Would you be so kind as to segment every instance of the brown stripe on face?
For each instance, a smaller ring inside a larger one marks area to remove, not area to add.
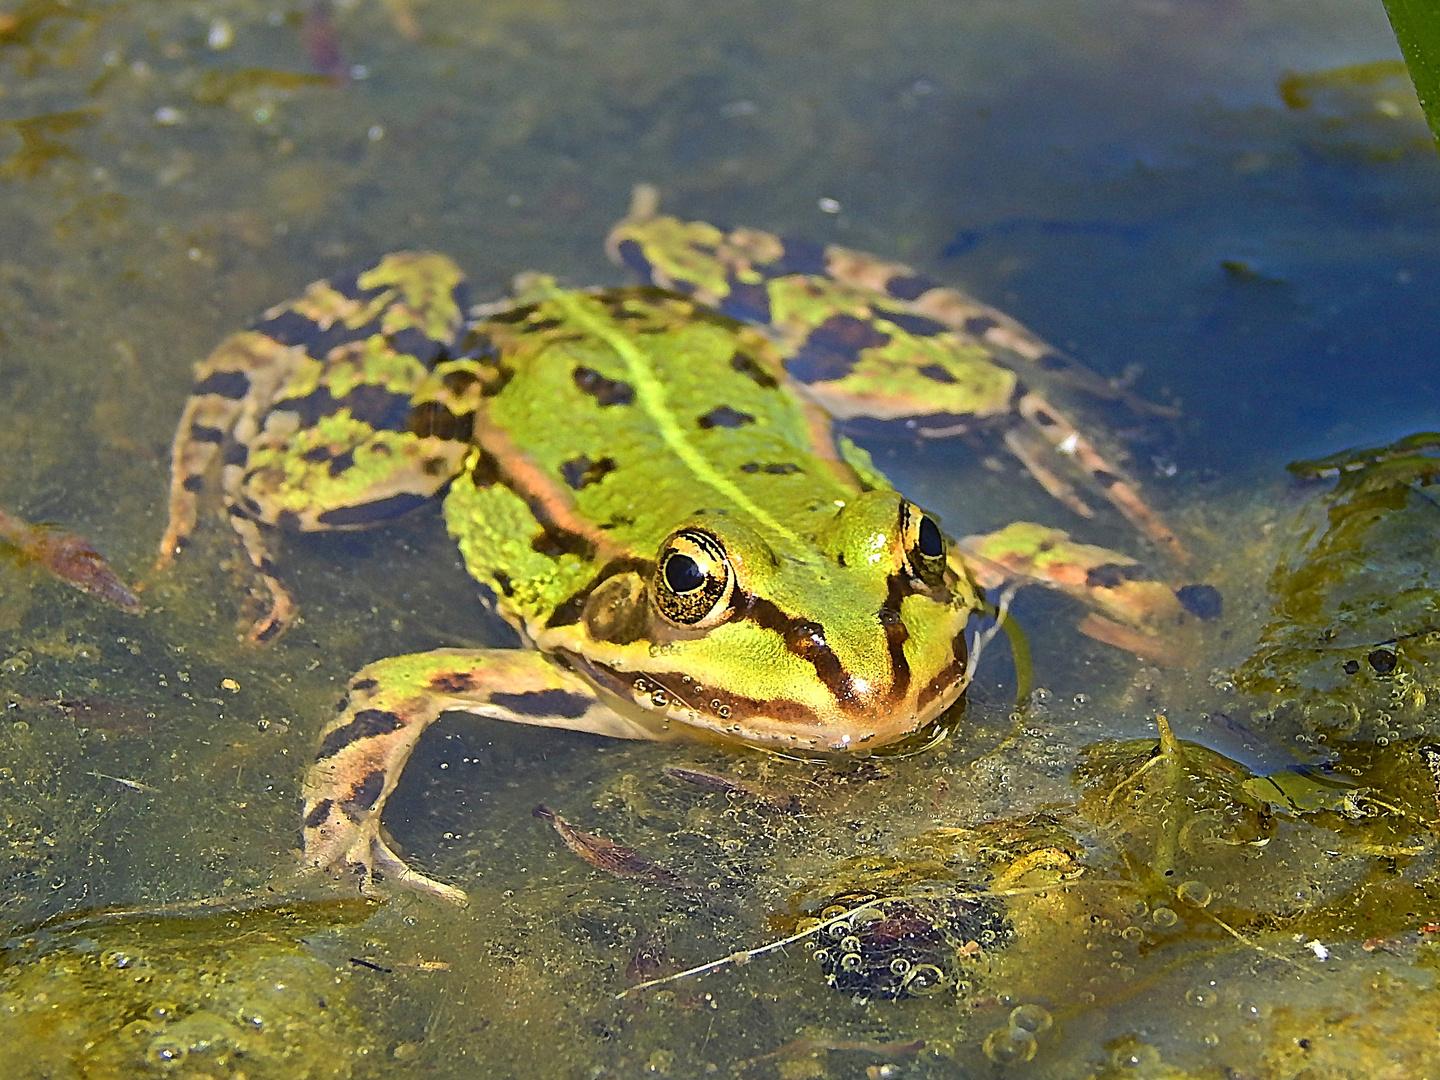
[[[825,638],[825,631],[821,624],[789,617],[770,601],[762,598],[748,596],[737,600],[737,607],[746,613],[745,617],[762,627],[778,634],[784,642],[788,651],[812,665],[818,677],[842,705],[854,703],[855,695],[852,681]]]
[[[402,721],[395,713],[384,710],[370,709],[360,711],[351,721],[331,731],[322,742],[314,760],[318,762],[334,756],[352,744],[364,739],[393,732],[402,727]]]
[[[904,645],[910,636],[901,616],[901,607],[904,599],[913,592],[908,574],[898,573],[891,575],[888,582],[886,599],[878,614],[879,620],[885,632],[892,674],[891,701],[897,701],[905,697],[910,688],[911,674],[910,666],[904,652]]]
[[[821,726],[821,718],[812,708],[798,701],[770,699],[764,701],[722,690],[697,690],[693,683],[686,683],[678,673],[621,672],[567,650],[556,650],[564,661],[594,685],[627,702],[633,702],[645,708],[663,711],[674,703],[691,709],[711,718],[714,730],[744,733],[744,729],[757,718],[797,728],[815,728]]]
[[[917,707],[923,712],[927,706],[949,689],[959,679],[963,676],[968,663],[968,656],[963,627],[953,639],[951,649],[953,660],[920,690],[917,700]]]

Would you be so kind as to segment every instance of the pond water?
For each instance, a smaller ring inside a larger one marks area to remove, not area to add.
[[[905,3],[314,1],[25,0],[0,7],[0,508],[84,534],[141,593],[147,611],[127,615],[15,558],[0,563],[0,907],[9,940],[0,985],[0,1072],[13,1077],[1303,1077],[1413,1077],[1440,1065],[1436,882],[1435,543],[1429,448],[1339,490],[1287,475],[1284,464],[1440,428],[1434,342],[1440,311],[1440,164],[1378,0],[978,0]],[[272,303],[396,248],[445,250],[468,270],[476,296],[501,297],[518,271],[547,270],[572,285],[620,283],[600,244],[640,181],[657,185],[667,210],[884,254],[990,302],[1161,412],[1075,395],[1074,407],[1196,553],[1189,567],[1168,566],[1115,514],[1082,520],[1051,500],[994,444],[883,438],[865,443],[880,468],[959,537],[1021,519],[1047,522],[1220,589],[1223,614],[1187,627],[1165,666],[1081,636],[1076,602],[1035,588],[1015,601],[1035,670],[1018,679],[1001,637],[986,656],[953,737],[915,757],[805,763],[702,743],[636,744],[455,716],[426,733],[386,811],[386,827],[416,866],[469,892],[468,908],[394,889],[369,903],[340,885],[296,876],[301,778],[348,676],[374,658],[437,647],[514,644],[513,633],[476,595],[433,508],[376,531],[287,539],[281,549],[304,619],[264,647],[241,640],[252,573],[214,508],[174,568],[151,570],[165,522],[170,444],[197,360]],[[578,830],[633,847],[689,884],[611,875],[584,862],[531,810],[543,803]],[[716,970],[641,990],[636,984],[729,956]]]

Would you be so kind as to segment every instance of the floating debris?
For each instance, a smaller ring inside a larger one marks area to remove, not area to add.
[[[0,541],[14,549],[21,561],[38,563],[53,575],[81,590],[108,602],[134,615],[143,612],[144,608],[137,596],[110,568],[104,558],[86,538],[50,525],[33,525],[0,510]]]
[[[535,817],[548,821],[572,851],[592,866],[618,877],[635,879],[652,884],[694,892],[695,887],[677,874],[648,859],[633,849],[576,828],[556,813],[543,805],[537,805],[532,812]]]

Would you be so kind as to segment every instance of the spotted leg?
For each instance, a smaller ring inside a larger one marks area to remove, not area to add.
[[[363,528],[390,519],[436,494],[455,473],[467,447],[475,403],[493,367],[459,354],[458,339],[464,323],[464,282],[457,267],[444,256],[398,252],[358,274],[315,283],[298,299],[270,310],[252,329],[230,337],[201,364],[173,444],[169,523],[161,543],[160,566],[168,565],[196,527],[198,503],[218,465],[219,491],[230,520],[269,597],[269,610],[250,630],[252,640],[264,641],[278,634],[295,617],[295,605],[275,566],[275,526],[301,531]]]
[[[1156,578],[1133,558],[1109,549],[1073,541],[1063,530],[1017,521],[996,532],[965,537],[959,542],[965,562],[979,583],[988,590],[1013,581],[1050,586],[1078,599],[1093,609],[1080,623],[1080,631],[1098,640],[1170,666],[1183,662],[1184,647],[1178,631],[1193,618],[1208,620],[1220,615],[1221,595],[1210,585],[1190,584],[1176,588]]]
[[[412,870],[381,836],[383,807],[422,732],[445,712],[458,711],[514,722],[632,739],[659,738],[660,734],[602,704],[588,684],[535,651],[442,649],[380,660],[361,670],[352,680],[341,713],[325,728],[316,757],[304,780],[304,863],[312,869],[360,875],[363,888],[371,889],[377,872],[399,884],[465,903],[465,892]]]
[[[956,290],[937,285],[903,266],[853,251],[742,228],[727,232],[702,222],[686,222],[659,214],[656,190],[644,185],[636,189],[629,215],[613,229],[607,243],[611,256],[649,282],[682,291],[730,316],[763,328],[786,356],[785,369],[797,390],[839,419],[868,418],[929,438],[942,438],[974,430],[1000,428],[1007,447],[1051,495],[1082,516],[1090,516],[1090,509],[1058,471],[1063,468],[1089,483],[1148,538],[1180,562],[1188,557],[1183,545],[1136,488],[1063,413],[1035,388],[1068,382],[1108,398],[1124,394],[1064,358],[1014,320]]]

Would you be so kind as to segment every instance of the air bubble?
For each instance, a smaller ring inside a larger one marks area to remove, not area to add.
[[[1218,991],[1212,986],[1193,987],[1185,993],[1186,1002],[1195,1007],[1207,1009],[1213,1007],[1218,1001]]]
[[[902,981],[902,988],[911,995],[920,996],[934,993],[943,988],[946,977],[941,968],[932,964],[920,964],[912,967]],[[968,990],[968,984],[958,984],[957,989],[962,985]]]
[[[1112,1064],[1121,1068],[1132,1069],[1148,1073],[1160,1065],[1162,1059],[1158,1049],[1147,1044],[1135,1042],[1128,1042],[1125,1046],[1116,1049],[1112,1054]]]
[[[1000,1065],[1012,1065],[1030,1061],[1035,1056],[1037,1045],[1034,1036],[1028,1031],[1012,1027],[996,1028],[985,1038],[982,1048],[987,1058]]]
[[[854,971],[859,969],[863,963],[863,958],[857,953],[851,952],[845,954],[841,957],[840,966],[844,971]]]
[[[1211,901],[1213,894],[1210,888],[1201,882],[1193,880],[1187,880],[1178,886],[1176,892],[1177,896],[1181,901],[1197,907],[1206,907]]]
[[[1041,1033],[1049,1029],[1053,1023],[1053,1019],[1047,1010],[1036,1004],[1022,1004],[1011,1011],[1009,1019],[1012,1027],[1036,1034]]]
[[[898,976],[903,976],[911,970],[911,961],[904,957],[896,957],[889,963],[889,968],[892,973]]]
[[[173,1037],[163,1035],[152,1040],[146,1051],[146,1058],[151,1064],[164,1069],[174,1068],[182,1064],[188,1055],[188,1046]]]
[[[1151,913],[1151,919],[1158,927],[1170,927],[1175,925],[1178,920],[1178,916],[1175,911],[1167,907],[1162,906],[1154,909]]]

